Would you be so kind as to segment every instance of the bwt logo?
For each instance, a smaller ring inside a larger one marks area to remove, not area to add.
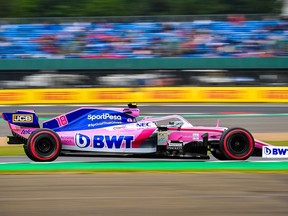
[[[104,135],[106,136],[100,135],[94,135],[92,142],[92,144],[93,148],[97,148],[120,149],[123,143],[125,149],[126,148],[132,148],[132,143],[134,139],[134,136],[122,136],[124,135],[119,136],[113,135],[114,136]],[[75,143],[78,147],[82,148],[86,148],[90,146],[91,142],[91,140],[89,136],[78,133],[78,134],[75,135]]]
[[[13,114],[12,117],[12,122],[17,122],[28,123],[32,123],[33,121],[33,115],[31,114]]]
[[[272,152],[272,150],[266,147],[264,148],[264,152],[266,155],[270,155]]]
[[[91,141],[90,142],[90,137],[79,133],[78,132],[75,136],[75,143],[78,147],[82,148],[86,148],[90,145]]]
[[[93,115],[89,114],[87,118],[87,119],[92,121],[97,120],[104,120],[108,119],[113,120],[122,120],[122,117],[119,115],[111,115],[108,113],[104,113],[100,115]]]
[[[271,149],[267,147],[264,148],[264,153],[267,155],[288,155],[288,149],[286,148],[280,148],[282,147],[276,148],[274,147]]]
[[[275,155],[286,155],[288,151],[288,149],[277,148],[273,148],[275,149],[272,149],[272,154]]]

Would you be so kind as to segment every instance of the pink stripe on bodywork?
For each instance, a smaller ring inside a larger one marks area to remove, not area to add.
[[[153,132],[158,128],[155,127],[151,128],[147,128],[143,130],[140,133],[140,130],[122,130],[118,132],[116,131],[108,131],[104,129],[102,130],[97,130],[97,134],[100,135],[106,135],[110,136],[115,135],[119,136],[132,135],[134,136],[134,140],[132,143],[132,148],[139,148],[143,142],[145,142],[153,133]],[[72,132],[61,132],[59,133],[58,133],[62,142],[62,145],[71,146],[76,146],[74,140],[76,132],[70,133]],[[94,135],[96,135],[94,130],[89,130],[91,131],[80,131],[80,133],[84,134],[89,137],[91,141],[91,146],[92,144]]]
[[[168,128],[169,132],[170,130],[173,131],[186,131],[201,132],[206,132],[204,133],[211,132],[223,132],[225,128],[218,128],[220,129],[212,128],[204,128],[198,127],[195,127],[191,128],[179,128],[181,129],[175,128]]]
[[[137,137],[136,139],[132,144],[132,148],[139,148],[141,144],[142,143],[150,137],[156,129],[157,128],[150,128],[152,129],[148,128],[150,129],[146,129],[141,132]]]
[[[264,146],[271,146],[273,145],[257,140],[255,140],[255,148],[262,148]]]

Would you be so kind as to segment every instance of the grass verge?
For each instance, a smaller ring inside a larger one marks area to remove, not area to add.
[[[114,162],[98,162],[100,163],[83,162],[50,163],[14,163],[0,164],[0,174],[9,174],[16,173],[20,174],[30,173],[63,173],[61,172],[75,173],[114,172],[163,172],[203,172],[238,172],[281,173],[288,173],[288,161],[280,161],[276,163],[272,163],[268,161],[260,162],[262,163],[242,161],[236,163],[234,162],[210,163],[199,161],[180,161],[182,162],[174,161],[136,161],[118,162]]]
[[[17,145],[15,146],[0,146],[0,156],[21,156],[25,155],[23,147],[23,145]]]
[[[13,146],[0,146],[0,156],[21,156],[25,155],[22,145],[17,145]],[[264,141],[266,142],[276,146],[288,146],[288,141]]]

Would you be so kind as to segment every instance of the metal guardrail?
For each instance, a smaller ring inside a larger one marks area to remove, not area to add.
[[[132,22],[180,22],[200,20],[227,21],[228,16],[241,16],[245,17],[245,20],[268,20],[266,19],[272,20],[279,19],[280,15],[278,14],[222,14],[216,15],[209,14],[205,15],[176,15],[170,16],[166,15],[152,16],[110,16],[88,17],[47,17],[25,18],[0,18],[0,24],[14,24],[37,23],[55,23],[88,22],[94,22],[98,23],[105,22],[115,22],[119,23]]]

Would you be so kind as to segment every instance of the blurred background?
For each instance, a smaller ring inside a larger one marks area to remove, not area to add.
[[[147,103],[174,103],[166,106],[143,106],[142,115],[186,114],[200,114],[198,119],[192,115],[188,119],[197,125],[215,125],[216,118],[230,116],[221,121],[221,125],[243,127],[262,139],[276,141],[275,145],[287,145],[288,60],[288,0],[19,0],[0,0],[0,105],[5,112],[15,110],[8,105],[17,105],[18,109],[28,109],[20,104],[32,105],[42,119],[67,112],[71,108],[59,104],[96,104],[117,103],[126,104],[130,102]],[[247,174],[225,173],[183,173],[177,175],[150,173],[145,174],[133,173],[127,174],[71,175],[8,175],[0,177],[0,215],[65,215],[145,215],[191,215],[197,213],[201,215],[266,215],[287,215],[287,175],[277,174],[284,167],[274,162],[274,172],[258,175],[249,170]],[[97,156],[90,159],[79,157],[79,161],[103,162],[107,160],[119,162],[118,159],[102,159]],[[2,123],[1,136],[6,136],[10,130]],[[29,161],[27,157],[12,157],[11,161]],[[34,106],[38,104],[56,104],[56,107]],[[226,104],[203,104],[197,107],[194,103],[228,103]],[[176,103],[192,103],[185,108],[186,104],[180,108]],[[3,163],[9,161],[9,157],[1,157]],[[6,156],[12,154],[3,152],[3,145],[0,152]],[[244,114],[241,118],[233,114]],[[238,103],[256,103],[247,105]],[[259,103],[275,103],[265,105]],[[19,151],[23,155],[23,147]],[[282,106],[277,103],[287,103]]]
[[[256,102],[288,102],[288,96],[288,26],[288,0],[237,0],[233,1],[223,0],[144,0],[61,0],[0,0],[1,11],[0,18],[0,83],[2,104],[19,103],[78,103],[78,100],[69,100],[73,91],[60,92],[54,89],[51,93],[49,88],[82,88],[84,93],[89,88],[134,88],[126,91],[113,90],[110,97],[116,100],[109,101],[109,90],[103,101],[100,97],[91,97],[89,92],[82,96],[87,102],[121,102],[131,97],[113,97],[117,95],[134,94],[132,98],[140,102],[156,102],[159,95],[163,98],[168,97],[165,87],[185,87],[183,91],[192,92],[199,87],[203,87],[204,94],[188,95],[175,94],[168,102],[212,102],[215,96],[218,102]],[[241,88],[233,89],[238,86],[251,88],[251,93],[255,87],[268,87],[249,98],[246,94],[235,95],[234,90],[241,92]],[[143,99],[143,87],[160,87],[156,91],[158,95],[155,100]],[[22,94],[28,88],[49,90],[49,97],[43,96],[43,92],[32,93],[23,98]],[[219,94],[217,87],[226,87]],[[52,100],[61,93],[60,99]],[[92,95],[103,94],[96,91]],[[204,87],[215,87],[208,90]]]

